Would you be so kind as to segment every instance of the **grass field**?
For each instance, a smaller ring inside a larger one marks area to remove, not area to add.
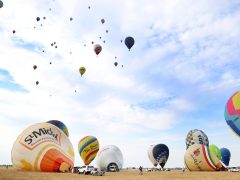
[[[22,171],[16,170],[12,168],[7,169],[5,168],[0,168],[0,179],[17,180],[77,180],[81,179],[88,180],[93,180],[97,179],[106,180],[179,180],[185,179],[194,180],[240,180],[240,172],[189,172],[187,171],[183,173],[182,171],[175,171],[163,172],[159,171],[151,172],[144,172],[143,175],[139,175],[137,170],[122,170],[121,172],[111,173],[107,173],[103,176],[81,175],[77,174],[65,173],[52,173],[34,172]]]

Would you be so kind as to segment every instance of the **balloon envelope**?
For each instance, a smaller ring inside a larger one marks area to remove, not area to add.
[[[94,159],[96,157],[97,153],[99,150],[99,143],[97,138],[93,136],[87,136],[83,138],[79,141],[78,147],[78,151],[85,165],[89,165]]]
[[[226,166],[229,166],[229,162],[231,157],[231,155],[230,151],[226,148],[222,148],[220,149],[222,157],[221,160]]]
[[[148,157],[152,164],[156,167],[158,164],[158,163],[153,156],[153,149],[155,145],[151,145],[148,149],[147,153],[148,155]]]
[[[162,168],[164,167],[168,159],[169,155],[169,151],[168,147],[164,144],[157,144],[159,145],[155,145],[153,148],[152,153],[154,158],[159,164]]]
[[[33,65],[33,68],[34,70],[37,69],[37,65]]]
[[[68,129],[64,123],[58,120],[50,120],[46,122],[52,124],[56,126],[63,131],[66,136],[69,137]]]
[[[86,72],[86,68],[85,67],[81,67],[80,66],[79,71],[81,75],[81,76]]]
[[[197,129],[193,129],[195,130],[190,130],[187,135],[186,140],[186,149],[190,146],[194,144],[202,144],[208,146],[209,146],[209,143],[207,135],[201,130]]]
[[[240,137],[240,91],[239,91],[234,94],[230,98],[227,103],[225,109],[225,119],[228,125],[235,134],[239,137]]]
[[[105,21],[104,19],[101,19],[101,22],[102,24],[106,22]]]
[[[217,157],[211,149],[204,145],[200,144],[192,144],[186,151],[184,157],[184,162],[186,167],[191,171],[214,171],[218,170],[222,168],[222,164],[221,163],[218,159]]]
[[[96,158],[96,162],[97,166],[100,170],[104,170],[105,169],[109,170],[109,166],[110,167],[114,166],[117,170],[120,170],[122,168],[123,164],[123,156],[121,151],[117,146],[113,145],[108,145],[103,147],[99,150],[99,151]]]
[[[69,170],[69,168],[73,167],[74,163],[74,153],[72,145],[68,137],[59,128],[52,124],[48,123],[38,123],[29,127],[22,132],[18,137],[14,143],[12,148],[11,157],[13,165],[16,168],[24,170],[36,171],[55,172],[60,171],[64,172]]]
[[[134,38],[129,36],[130,37],[126,37],[125,40],[125,44],[129,50],[130,50],[132,46],[133,46],[135,42]]]
[[[102,49],[101,45],[97,44],[95,44],[94,47],[94,52],[98,55],[102,50]]]

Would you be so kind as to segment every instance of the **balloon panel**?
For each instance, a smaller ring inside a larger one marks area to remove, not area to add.
[[[169,156],[169,151],[168,147],[164,144],[159,144],[153,147],[153,156],[155,160],[159,163],[162,168],[163,168],[167,161]]]
[[[187,134],[186,141],[186,149],[190,146],[194,144],[202,144],[208,146],[209,144],[208,138],[206,134],[201,130],[197,129],[196,129],[189,131],[189,133]]]
[[[228,101],[225,108],[225,119],[227,123],[233,132],[240,137],[240,91],[239,91],[235,93]]]
[[[185,164],[188,170],[189,169],[191,171],[215,171],[221,168],[222,166],[222,165],[216,156],[207,146],[200,144],[193,144],[195,145],[190,146],[185,153],[184,158]]]
[[[85,137],[79,141],[78,148],[79,153],[85,165],[89,165],[94,159],[96,157],[97,153],[99,150],[99,143],[96,137],[92,136],[87,136]]]
[[[35,171],[45,171],[50,172],[59,171],[59,169],[62,165],[64,163],[68,165],[68,168],[73,167],[74,163],[74,153],[72,145],[70,141],[66,135],[60,129],[53,125],[49,123],[38,123],[31,126],[26,129],[19,135],[12,148],[11,157],[12,155],[12,162],[14,167],[19,169]]]
[[[221,156],[221,151],[220,150],[216,145],[212,144],[208,147],[214,152],[214,153],[220,161],[222,157]]]
[[[68,129],[64,123],[58,120],[50,120],[46,122],[52,124],[56,126],[64,132],[66,136],[69,136]]]

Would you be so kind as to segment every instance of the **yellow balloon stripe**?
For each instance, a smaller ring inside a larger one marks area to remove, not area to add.
[[[240,100],[239,102],[240,96],[240,92],[238,92],[232,97],[232,101],[236,110],[239,110],[240,108]]]

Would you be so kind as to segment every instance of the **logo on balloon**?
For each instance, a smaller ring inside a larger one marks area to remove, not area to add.
[[[25,135],[21,137],[20,142],[23,146],[31,150],[33,149],[44,142],[50,141],[48,142],[53,142],[60,145],[61,132],[56,128],[39,128],[39,129],[31,131]]]

